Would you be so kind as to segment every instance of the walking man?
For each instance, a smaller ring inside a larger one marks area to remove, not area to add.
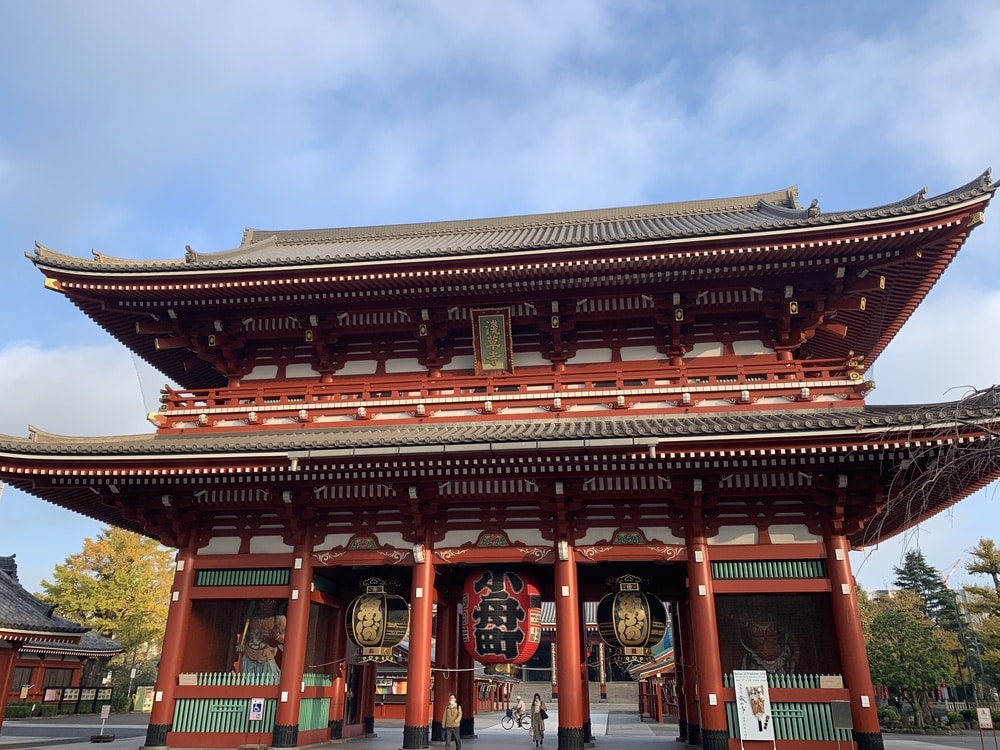
[[[455,750],[461,750],[461,745],[460,728],[462,717],[462,709],[458,704],[455,694],[450,694],[448,704],[444,711],[442,722],[445,750],[449,750],[451,742],[454,742]]]

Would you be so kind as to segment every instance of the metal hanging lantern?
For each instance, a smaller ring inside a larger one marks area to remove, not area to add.
[[[486,569],[469,574],[463,589],[463,607],[461,625],[462,641],[468,653],[476,660],[495,672],[503,671],[502,665],[524,664],[536,653],[541,640],[541,595],[537,582],[531,577],[522,573],[497,569]]]
[[[408,633],[410,613],[406,600],[393,593],[399,581],[370,578],[361,583],[367,590],[352,601],[346,612],[346,626],[348,637],[360,650],[359,661],[383,662],[391,661],[393,648],[403,642]]]
[[[664,637],[667,627],[667,611],[662,601],[640,590],[641,577],[627,575],[608,579],[609,585],[617,585],[619,590],[602,598],[597,607],[597,620],[599,633],[604,642],[618,649],[619,658],[628,661],[651,658],[652,648]]]

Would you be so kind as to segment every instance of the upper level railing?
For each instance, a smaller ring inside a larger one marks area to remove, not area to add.
[[[162,429],[218,426],[222,427],[374,419],[455,418],[485,415],[638,408],[655,409],[692,408],[705,403],[749,404],[765,398],[772,402],[808,402],[824,395],[845,399],[861,399],[870,389],[857,365],[832,361],[770,361],[714,358],[710,361],[686,361],[680,365],[634,362],[589,365],[557,371],[544,367],[525,367],[510,375],[481,376],[446,373],[440,377],[411,373],[359,377],[338,375],[330,383],[304,379],[247,381],[233,387],[191,390],[163,388],[160,411],[149,418]]]

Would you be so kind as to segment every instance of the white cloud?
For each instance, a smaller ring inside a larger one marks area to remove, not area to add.
[[[951,285],[940,294],[932,294],[917,311],[869,373],[879,386],[868,400],[877,403],[911,403],[948,401],[962,398],[971,390],[989,387],[1000,382],[1000,347],[995,346],[993,332],[1000,329],[1000,290],[983,291],[963,285]]]
[[[91,436],[152,432],[152,426],[143,418],[150,408],[145,404],[157,401],[156,389],[141,383],[132,357],[118,345],[110,343],[103,346],[70,346],[47,350],[30,343],[12,343],[0,349],[0,393],[8,394],[0,414],[0,431],[9,435],[26,436],[29,424],[44,431],[68,435]]]
[[[48,431],[86,435],[149,431],[143,414],[154,407],[159,377],[136,379],[134,361],[116,343],[85,347],[87,320],[63,300],[43,298],[36,273],[19,253],[37,239],[58,250],[84,256],[90,247],[124,257],[181,257],[185,243],[207,252],[234,247],[244,226],[295,228],[441,219],[715,197],[802,185],[804,201],[818,196],[825,211],[887,203],[927,185],[934,194],[969,180],[996,158],[992,126],[1000,114],[1000,67],[995,64],[1000,11],[993,2],[912,3],[904,14],[884,4],[846,0],[802,4],[789,14],[764,14],[752,6],[584,0],[390,3],[299,1],[139,4],[117,0],[21,4],[6,7],[0,38],[0,92],[10,115],[0,125],[0,220],[15,251],[0,257],[6,280],[0,322],[7,335],[32,329],[42,343],[9,343],[0,352],[0,392],[9,394],[0,410],[0,431],[23,436],[29,423]],[[873,369],[876,402],[934,401],[957,397],[951,387],[991,385],[1000,375],[991,333],[1000,321],[998,275],[993,208],[957,261]],[[970,499],[923,531],[922,545],[965,538],[982,506]]]

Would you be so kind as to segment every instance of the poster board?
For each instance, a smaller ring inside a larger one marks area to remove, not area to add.
[[[762,670],[741,670],[733,672],[737,712],[739,720],[740,737],[744,740],[765,740],[774,742],[775,738],[766,672]]]

